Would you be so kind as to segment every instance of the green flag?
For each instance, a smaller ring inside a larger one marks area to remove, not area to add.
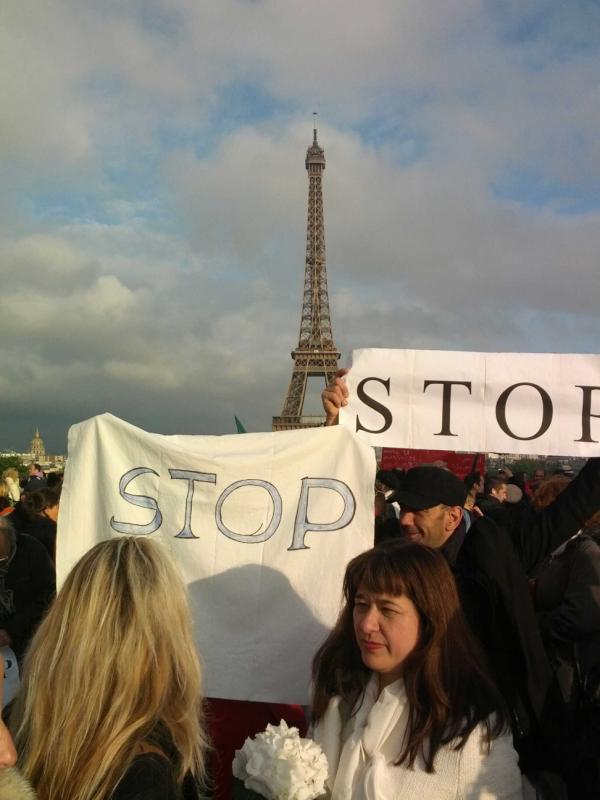
[[[237,416],[234,416],[237,430],[237,433],[245,433],[247,432],[244,426]]]

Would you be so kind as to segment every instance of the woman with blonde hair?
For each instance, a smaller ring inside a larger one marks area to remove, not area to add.
[[[4,478],[0,478],[0,516],[6,516],[13,513],[14,509],[10,499],[10,489],[8,483]]]
[[[167,551],[153,541],[125,536],[105,541],[92,548],[73,568],[33,640],[24,663],[22,685],[10,720],[22,772],[31,780],[41,800],[176,800],[197,797],[204,770],[205,737],[201,703],[201,670],[192,637],[192,624],[185,587]]]
[[[9,497],[12,504],[19,502],[21,493],[19,482],[19,474],[16,468],[7,468],[2,472],[2,477],[7,483],[9,490]]]

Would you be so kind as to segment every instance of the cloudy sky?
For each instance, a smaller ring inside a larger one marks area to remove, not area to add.
[[[68,425],[106,410],[156,433],[231,433],[236,413],[250,430],[269,430],[272,415],[280,412],[292,368],[290,352],[297,343],[303,275],[307,183],[303,160],[312,135],[312,111],[319,111],[319,139],[327,158],[324,187],[328,272],[335,341],[347,361],[352,347],[375,346],[478,350],[600,352],[600,4],[595,0],[369,0],[17,0],[4,4],[0,38],[0,158],[2,182],[0,197],[0,448],[25,449],[37,424],[50,451],[65,451]]]

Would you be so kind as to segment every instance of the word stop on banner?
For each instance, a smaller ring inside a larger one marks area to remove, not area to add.
[[[595,455],[600,438],[600,356],[544,354],[484,353],[375,349],[357,351],[348,377],[349,403],[339,416],[342,423],[372,445],[404,448],[443,449],[471,452],[531,452],[548,455]]]
[[[281,494],[273,483],[265,480],[248,478],[233,482],[222,491],[215,504],[213,517],[217,530],[227,538],[240,543],[253,544],[265,542],[274,536],[280,526],[284,512]],[[350,487],[338,479],[322,477],[303,477],[301,481],[299,498],[297,503],[290,551],[308,549],[305,539],[307,532],[331,532],[343,529],[351,523],[356,511],[356,500]],[[237,492],[250,487],[267,495],[270,499],[272,511],[270,520],[264,530],[250,535],[232,530],[226,523],[224,509],[226,504]],[[142,475],[152,474],[160,478],[159,472],[147,467],[136,467],[123,474],[119,481],[119,494],[128,504],[153,511],[153,517],[149,522],[142,524],[117,520],[113,515],[110,520],[110,527],[118,533],[134,535],[148,535],[158,530],[163,524],[163,514],[156,498],[145,494],[134,494],[128,490],[129,484]],[[196,539],[200,538],[192,529],[194,501],[197,484],[217,484],[217,474],[190,470],[168,469],[171,480],[182,480],[187,482],[183,527],[174,537],[184,539]],[[309,520],[312,496],[321,490],[334,494],[329,498],[328,507],[342,506],[338,518],[327,522],[318,522]]]

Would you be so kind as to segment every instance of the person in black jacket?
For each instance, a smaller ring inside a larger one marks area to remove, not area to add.
[[[24,533],[40,541],[46,549],[53,563],[55,561],[57,523],[60,499],[60,490],[44,488],[25,496],[22,503],[26,516],[26,521],[21,526],[19,533]]]
[[[17,536],[9,519],[5,517],[0,517],[0,646],[10,646],[20,661],[38,625],[55,594],[56,584],[54,567],[43,545],[31,537],[22,534]]]
[[[505,478],[498,476],[488,476],[485,480],[483,494],[477,498],[477,504],[483,515],[490,517],[496,524],[504,526],[508,520],[509,514],[507,510],[507,484]]]
[[[569,775],[569,797],[573,800],[597,800],[600,796],[600,514],[596,514],[583,529],[553,552],[535,573],[535,604],[544,643],[566,704],[569,739],[572,745],[574,767]]]
[[[28,494],[32,492],[37,491],[47,486],[47,479],[39,463],[33,463],[29,465],[28,472],[28,478],[23,488],[23,493]]]

